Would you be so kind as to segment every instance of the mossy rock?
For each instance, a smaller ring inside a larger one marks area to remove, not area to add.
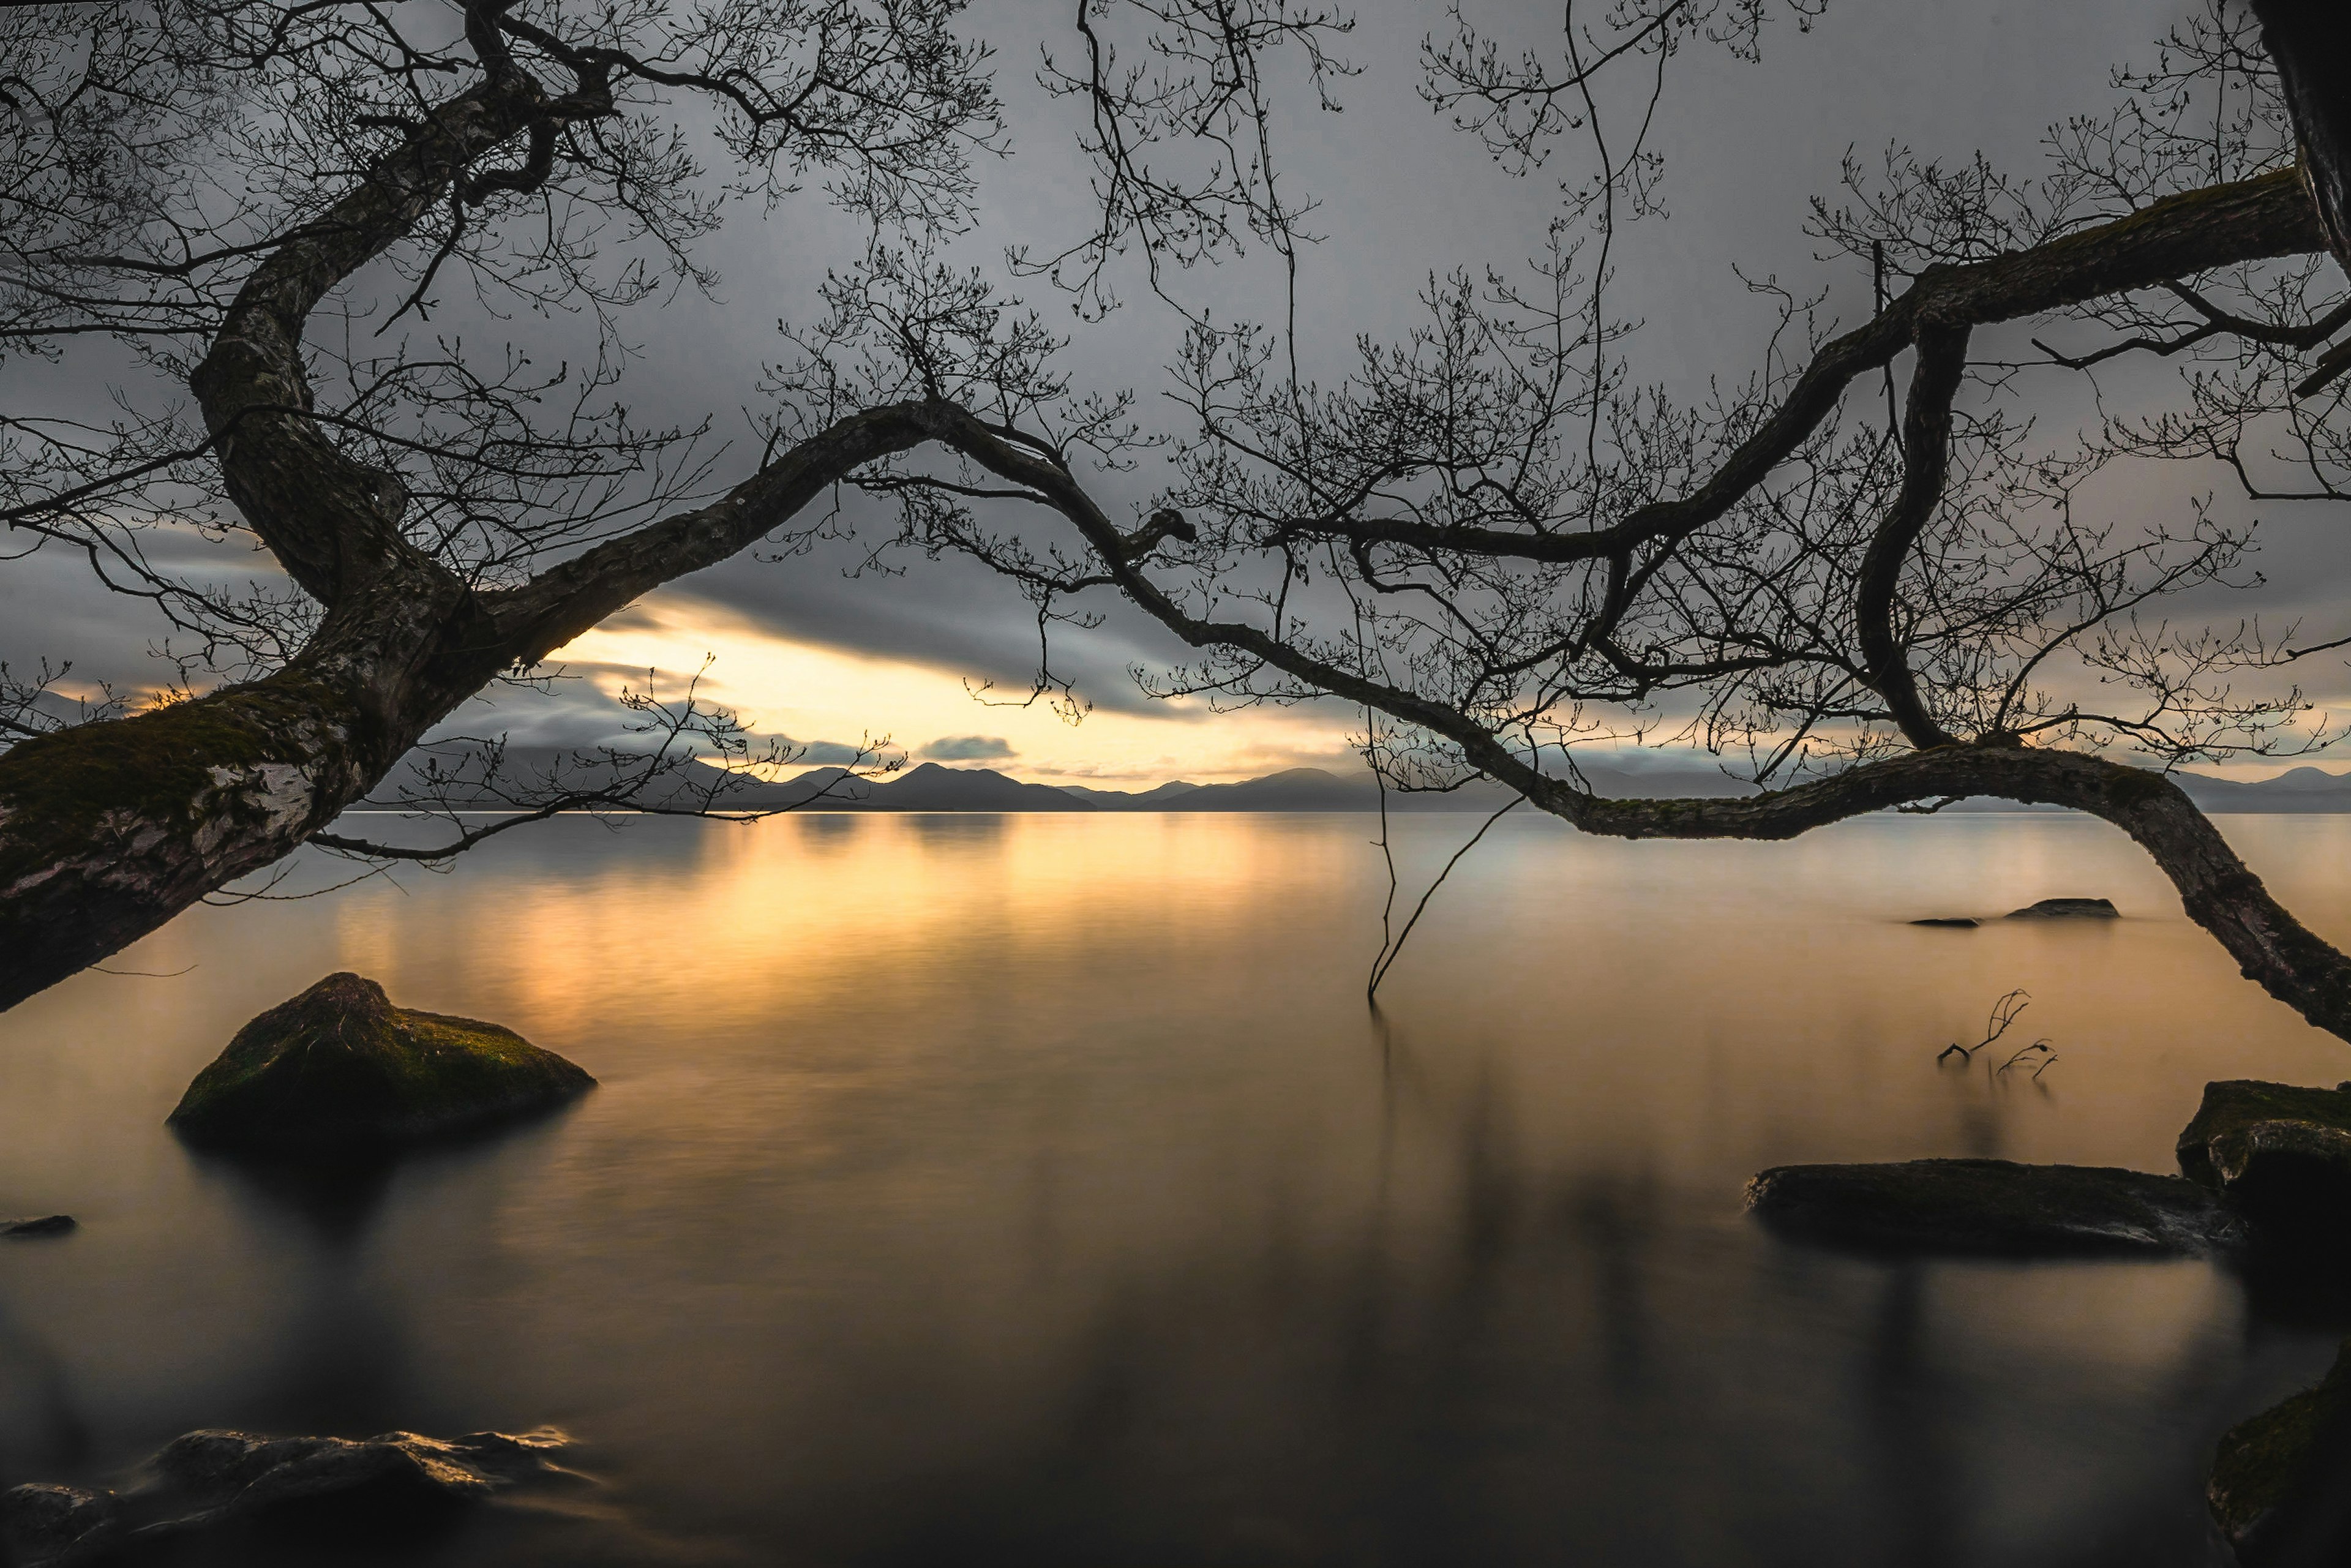
[[[253,1019],[193,1081],[168,1122],[191,1142],[210,1145],[279,1151],[363,1151],[418,1141],[538,1111],[590,1088],[596,1081],[578,1066],[496,1024],[392,1007],[379,984],[348,972],[329,976],[299,996]]]
[[[1929,1159],[1897,1163],[1789,1166],[1765,1170],[1747,1185],[1747,1207],[1774,1228],[1807,1238],[1869,1249],[1990,1256],[2092,1256],[2105,1254],[2205,1254],[2234,1245],[2239,1238],[2235,1220],[2212,1195],[2183,1178],[2116,1168],[2026,1165],[1990,1159]]]
[[[2346,1342],[2324,1381],[2234,1426],[2220,1438],[2207,1487],[2207,1503],[2213,1519],[2248,1568],[2270,1560],[2285,1537],[2294,1536],[2306,1474],[2322,1448],[2340,1450],[2351,1434],[2342,1428],[2351,1415],[2351,1342]]]
[[[2208,1083],[2197,1113],[2179,1136],[2176,1153],[2182,1172],[2191,1180],[2257,1208],[2291,1205],[2340,1209],[2351,1218],[2351,1084],[2327,1089],[2252,1081],[2225,1081]]]
[[[2310,1089],[2303,1083],[2265,1083],[2258,1079],[2230,1079],[2205,1085],[2205,1098],[2179,1136],[2179,1172],[2218,1192],[2244,1181],[2263,1156],[2273,1152],[2294,1152],[2305,1159],[2319,1159],[2351,1173],[2351,1083],[2339,1083],[2333,1089]]]
[[[365,1561],[377,1562],[386,1542],[432,1530],[436,1514],[524,1489],[539,1492],[585,1480],[549,1457],[570,1440],[555,1428],[516,1435],[485,1431],[446,1440],[400,1431],[356,1441],[329,1437],[268,1437],[224,1428],[195,1431],[174,1440],[137,1470],[138,1482],[121,1492],[53,1483],[23,1484],[0,1492],[0,1561],[25,1568],[79,1568],[99,1563],[247,1560],[236,1548],[267,1533],[281,1542],[315,1540],[321,1550],[302,1562],[350,1562],[347,1550],[369,1549]],[[191,1553],[174,1543],[190,1536],[212,1536]]]
[[[2006,919],[2117,919],[2120,915],[2111,901],[2104,898],[2056,897],[2039,901],[2032,904],[2011,911]]]

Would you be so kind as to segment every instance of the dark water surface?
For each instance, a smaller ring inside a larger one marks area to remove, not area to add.
[[[61,1242],[0,1244],[0,1480],[107,1479],[182,1430],[221,1424],[290,1433],[565,1427],[601,1486],[540,1517],[502,1512],[365,1561],[1178,1568],[1196,1564],[2188,1564],[2208,1562],[2199,1468],[2216,1432],[2322,1372],[2344,1324],[2280,1316],[2206,1264],[1889,1265],[1781,1244],[1741,1218],[1740,1184],[1771,1163],[1970,1154],[2170,1169],[2172,1142],[2209,1077],[2346,1078],[2351,1052],[2244,983],[2122,836],[2095,822],[2034,816],[1867,820],[1781,846],[1598,843],[1541,821],[1506,820],[1443,893],[1373,1018],[1360,998],[1384,883],[1364,818],[1208,815],[791,817],[754,828],[565,820],[495,841],[447,877],[413,873],[313,901],[199,910],[114,962],[180,979],[85,975],[0,1018],[0,1214],[73,1211],[84,1229]],[[603,1087],[554,1121],[336,1185],[191,1155],[160,1124],[187,1081],[250,1015],[346,967],[381,979],[398,1003],[497,1019],[582,1063]],[[2293,908],[2338,942],[2351,936],[2351,818],[2262,818],[2223,824]],[[2038,1082],[1936,1069],[1935,1053],[2014,986],[2033,995],[2015,1040],[2050,1036],[2061,1058]],[[2113,896],[2125,921],[1913,930],[1912,915],[1995,912],[2060,894]],[[1399,824],[1412,867],[1430,868],[1472,824],[1424,816]]]

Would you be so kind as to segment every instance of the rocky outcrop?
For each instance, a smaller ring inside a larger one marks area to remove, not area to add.
[[[2294,1395],[2232,1427],[2220,1438],[2206,1490],[2209,1511],[2244,1568],[2260,1568],[2268,1563],[2335,1562],[2329,1546],[2340,1546],[2341,1507],[2325,1505],[2339,1499],[2341,1490],[2314,1460],[2326,1459],[2335,1474],[2351,1452],[2351,1343],[2346,1343],[2325,1378],[2316,1386]]]
[[[2250,1081],[2209,1082],[2197,1113],[2179,1136],[2175,1153],[2183,1174],[2274,1225],[2314,1226],[2338,1233],[2351,1231],[2351,1083],[2328,1089]]]
[[[1908,922],[1912,926],[1975,929],[1982,924],[1978,918],[1967,916],[1928,917],[1915,919]]]
[[[2104,898],[2060,897],[2041,900],[2030,905],[2010,912],[2008,919],[2114,919],[2120,916],[2112,902]]]
[[[539,1110],[592,1087],[594,1080],[576,1065],[498,1025],[393,1007],[376,982],[341,972],[250,1021],[190,1085],[169,1123],[193,1143],[245,1149],[354,1153],[409,1143]]]
[[[0,1494],[0,1559],[27,1568],[68,1568],[168,1537],[210,1530],[295,1502],[328,1507],[396,1497],[402,1506],[475,1503],[527,1481],[570,1476],[548,1457],[569,1439],[549,1427],[517,1437],[488,1431],[446,1441],[400,1431],[360,1441],[324,1437],[267,1438],[236,1431],[202,1430],[179,1437],[152,1458],[140,1485],[120,1493],[51,1484],[24,1485]]]
[[[78,1228],[78,1223],[73,1217],[65,1215],[52,1215],[45,1217],[0,1220],[0,1239],[32,1239],[62,1235]]]
[[[1770,1168],[1750,1180],[1746,1190],[1747,1208],[1777,1229],[1816,1239],[1867,1248],[1985,1255],[2204,1254],[2233,1246],[2241,1236],[2237,1222],[2211,1192],[2183,1178],[2115,1168],[2025,1165],[1989,1159],[1930,1159],[1890,1164],[1804,1165]]]
[[[1760,1173],[1747,1186],[1748,1207],[1776,1228],[1824,1241],[1917,1252],[2056,1256],[2118,1252],[2190,1254],[2237,1251],[2251,1273],[2279,1261],[2337,1271],[2351,1256],[2351,1081],[2331,1089],[2248,1081],[2210,1082],[2197,1113],[2176,1142],[2180,1177],[2123,1170],[1967,1159],[1781,1166]],[[2210,1514],[2246,1568],[2273,1563],[2334,1562],[2351,1535],[2351,1494],[2339,1482],[2351,1472],[2351,1341],[2321,1383],[2239,1424],[2220,1439],[2207,1490]]]

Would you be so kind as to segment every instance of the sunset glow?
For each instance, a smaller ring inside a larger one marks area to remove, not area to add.
[[[597,627],[552,656],[611,696],[644,686],[644,671],[657,671],[660,690],[673,693],[711,657],[702,691],[736,710],[759,735],[855,745],[865,736],[888,739],[918,760],[942,739],[1001,739],[1004,754],[939,757],[958,766],[987,766],[1023,779],[1144,789],[1174,778],[1206,783],[1240,780],[1299,766],[1344,767],[1352,760],[1346,724],[1322,710],[1257,708],[1217,716],[1198,699],[1174,699],[1142,714],[1098,709],[1069,723],[1043,699],[1022,706],[1023,692],[976,694],[958,671],[867,655],[787,638],[744,617],[700,604],[691,612],[648,603],[621,622]]]

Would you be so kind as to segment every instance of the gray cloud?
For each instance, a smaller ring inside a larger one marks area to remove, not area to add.
[[[967,736],[938,738],[925,745],[915,754],[925,759],[938,761],[958,761],[1010,758],[1018,754],[1004,737]]]
[[[855,746],[829,741],[817,741],[802,743],[787,741],[787,745],[799,753],[795,762],[815,766],[854,766],[873,760],[872,754]]]
[[[630,727],[645,722],[619,705],[585,676],[616,676],[639,691],[645,688],[647,671],[598,663],[567,663],[564,675],[541,685],[497,685],[468,702],[427,737],[432,742],[457,737],[502,737],[516,747],[593,751],[601,747],[636,752],[649,747],[645,734]],[[755,754],[771,744],[782,749],[797,766],[853,766],[873,760],[873,753],[856,745],[826,739],[809,740],[752,732],[746,737]],[[665,679],[655,684],[655,695],[669,700],[681,696],[683,683]],[[713,748],[705,742],[689,738],[688,745],[706,755]]]

